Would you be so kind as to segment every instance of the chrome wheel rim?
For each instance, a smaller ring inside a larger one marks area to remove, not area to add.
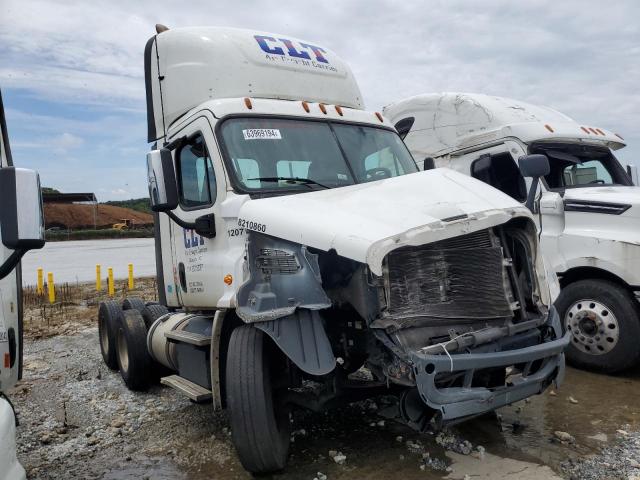
[[[128,355],[128,349],[126,340],[122,329],[118,329],[117,344],[118,355],[120,366],[123,371],[128,371],[128,361],[129,363]]]
[[[620,335],[618,322],[614,314],[609,307],[598,301],[591,299],[583,299],[572,304],[565,316],[565,328],[572,333],[572,345],[582,352],[591,355],[602,355],[608,353],[614,349],[619,340]]]

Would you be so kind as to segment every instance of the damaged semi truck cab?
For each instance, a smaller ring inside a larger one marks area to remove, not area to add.
[[[622,167],[613,153],[626,145],[621,136],[601,128],[579,123],[553,109],[511,99],[486,95],[461,93],[437,93],[420,95],[399,101],[385,108],[384,112],[396,127],[414,156],[438,167],[447,167],[479,179],[499,189],[516,200],[534,206],[544,255],[550,270],[558,275],[562,289],[556,304],[564,329],[572,334],[572,339],[566,353],[570,362],[578,367],[607,372],[617,372],[640,363],[640,191],[637,186],[637,170],[635,166]],[[518,163],[527,155],[548,157],[549,169],[542,178],[537,192],[531,188],[531,178],[519,170]]]
[[[157,142],[148,155],[149,188],[156,219],[156,249],[160,306],[127,300],[124,312],[110,304],[101,306],[101,342],[104,356],[132,388],[145,388],[150,369],[175,371],[160,380],[197,400],[211,399],[215,408],[228,408],[234,442],[244,468],[257,473],[282,469],[287,459],[291,408],[318,409],[383,392],[397,394],[403,419],[419,430],[469,418],[538,393],[562,378],[567,337],[562,336],[537,242],[535,223],[528,209],[491,186],[451,170],[421,172],[391,124],[381,114],[364,110],[359,88],[348,66],[328,48],[282,35],[223,28],[160,30],[147,44],[145,59],[150,142]],[[142,353],[134,339],[146,335],[148,350]]]

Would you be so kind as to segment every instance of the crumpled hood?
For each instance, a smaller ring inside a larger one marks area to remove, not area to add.
[[[567,188],[563,197],[565,201],[570,200],[577,200],[591,202],[599,202],[630,205],[633,207],[622,215],[629,216],[640,217],[640,187],[630,186],[602,186],[600,187]]]
[[[420,245],[476,231],[504,223],[516,216],[530,217],[529,211],[517,202],[493,187],[470,177],[445,168],[441,168],[373,182],[326,190],[246,201],[239,210],[239,220],[249,229],[326,251],[333,249],[340,255],[367,264],[376,275],[382,275],[382,262],[387,252],[406,245]]]

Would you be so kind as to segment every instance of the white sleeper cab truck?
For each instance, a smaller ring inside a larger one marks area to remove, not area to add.
[[[0,268],[0,480],[18,480],[26,478],[25,473],[16,456],[15,432],[17,420],[13,406],[6,395],[9,389],[22,377],[22,292],[19,262],[26,251],[44,246],[44,226],[39,178],[37,173],[30,170],[17,168],[13,166],[7,131],[1,93],[0,95]]]
[[[403,420],[419,430],[469,418],[541,392],[564,374],[563,350],[570,339],[562,334],[538,248],[535,223],[528,209],[487,184],[450,170],[418,172],[415,162],[390,123],[379,113],[364,110],[360,90],[348,66],[328,48],[284,35],[224,28],[190,28],[170,30],[160,27],[145,49],[149,142],[157,142],[147,156],[149,188],[156,219],[157,278],[161,305],[145,304],[137,299],[101,304],[99,323],[103,358],[132,389],[143,389],[156,377],[197,401],[211,401],[216,409],[227,408],[234,442],[243,467],[256,474],[284,468],[290,441],[290,411],[295,408],[319,410],[378,393],[396,394]]]
[[[580,123],[552,109],[509,99],[477,94],[443,93],[420,95],[397,102],[385,108],[385,114],[394,124],[415,158],[424,159],[426,167],[447,167],[479,179],[501,190],[516,200],[534,207],[541,236],[541,244],[548,268],[558,275],[562,289],[556,305],[565,330],[571,333],[572,339],[566,353],[569,361],[579,367],[608,372],[615,372],[637,365],[640,359],[640,188],[632,185],[637,179],[637,167],[623,168],[612,152],[625,146],[623,138],[602,128]],[[536,202],[528,196],[532,180],[520,171],[517,162],[535,155],[548,157],[549,170],[541,180]]]

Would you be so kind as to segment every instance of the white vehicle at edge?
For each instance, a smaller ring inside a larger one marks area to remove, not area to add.
[[[461,421],[538,393],[564,377],[564,353],[570,335],[563,335],[538,248],[535,223],[529,210],[489,185],[450,170],[419,172],[411,155],[389,122],[380,113],[364,111],[359,88],[348,66],[329,49],[283,35],[226,28],[187,28],[170,30],[160,25],[144,50],[149,142],[157,142],[147,156],[150,197],[156,217],[156,259],[160,305],[129,298],[121,305],[103,301],[99,315],[100,344],[105,363],[120,372],[129,389],[146,389],[155,368],[174,371],[160,380],[197,401],[212,401],[214,408],[228,409],[233,441],[244,468],[259,474],[282,469],[286,464],[290,439],[289,409],[296,407],[317,410],[382,391],[398,396],[399,416],[416,430]],[[365,365],[372,377],[366,383],[349,376]]]
[[[41,248],[44,244],[44,227],[38,174],[32,170],[14,168],[12,160],[1,94],[0,92],[0,286],[0,480],[20,480],[26,478],[25,471],[18,461],[16,454],[15,432],[16,418],[13,406],[6,395],[9,389],[22,377],[22,292],[19,261],[26,251],[33,248]]]
[[[414,156],[440,167],[447,167],[483,180],[523,203],[530,180],[522,178],[516,161],[525,154],[543,154],[549,158],[550,172],[542,180],[537,207],[543,252],[547,263],[558,275],[562,289],[556,304],[564,325],[573,335],[566,356],[576,366],[609,372],[614,372],[636,365],[640,360],[640,306],[637,301],[640,291],[640,190],[637,186],[637,168],[629,166],[625,171],[612,152],[626,146],[623,138],[606,130],[577,122],[555,110],[510,99],[478,94],[454,93],[421,94],[386,106],[384,112],[395,125]]]

